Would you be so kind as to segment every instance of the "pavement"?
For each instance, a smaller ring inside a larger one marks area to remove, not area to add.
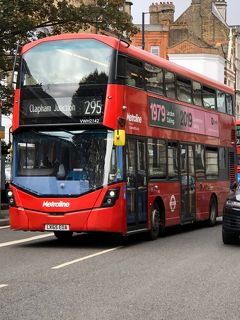
[[[0,207],[0,226],[4,226],[9,225],[9,205],[7,204],[1,204]]]

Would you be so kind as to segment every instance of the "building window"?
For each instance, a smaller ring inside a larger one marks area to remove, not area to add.
[[[151,53],[154,55],[159,56],[160,54],[160,50],[159,46],[151,46]]]

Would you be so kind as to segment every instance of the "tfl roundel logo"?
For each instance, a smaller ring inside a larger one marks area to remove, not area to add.
[[[174,195],[171,195],[169,203],[170,208],[171,212],[174,212],[176,208],[176,199]]]

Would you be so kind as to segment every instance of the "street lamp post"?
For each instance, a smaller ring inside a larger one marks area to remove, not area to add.
[[[142,12],[142,48],[144,51],[145,47],[145,14],[151,14],[149,13],[153,14],[151,13],[157,14],[165,12],[171,12],[174,10],[170,9],[163,9],[159,11],[147,12]]]
[[[148,12],[142,12],[142,50],[144,50],[145,46],[145,14],[150,13]]]
[[[159,10],[161,11],[149,12],[142,12],[142,48],[144,51],[145,47],[145,14],[149,14],[152,13],[157,14],[165,11],[167,10]]]

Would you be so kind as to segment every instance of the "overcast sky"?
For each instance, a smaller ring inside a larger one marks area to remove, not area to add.
[[[148,12],[149,10],[149,6],[153,3],[167,2],[171,2],[171,0],[166,1],[160,0],[130,0],[133,4],[132,9],[133,22],[136,24],[141,24],[141,18],[142,12]],[[227,0],[227,23],[230,25],[240,25],[240,8],[239,10],[240,1],[238,0]],[[172,1],[175,6],[175,20],[189,7],[192,1],[190,0],[172,0]],[[146,23],[148,23],[147,16],[149,15],[146,15]]]

